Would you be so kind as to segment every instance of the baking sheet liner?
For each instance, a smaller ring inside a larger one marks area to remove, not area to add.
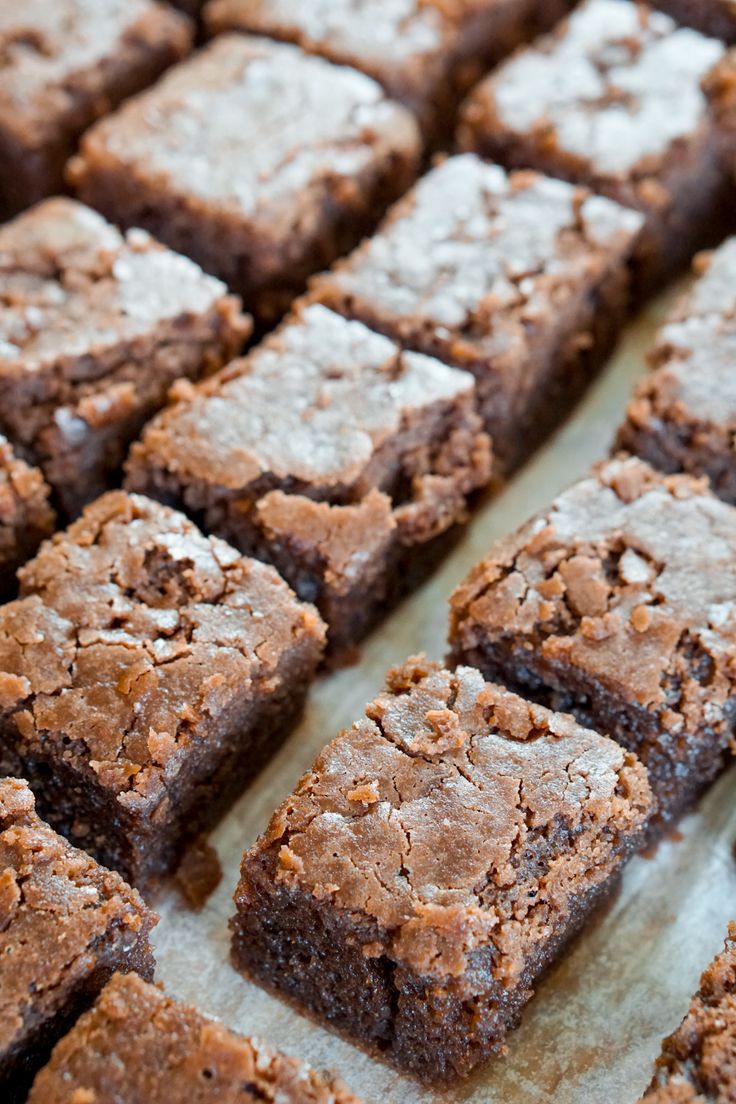
[[[674,836],[661,844],[653,856],[634,858],[611,905],[589,926],[539,988],[518,1030],[509,1036],[507,1052],[457,1088],[435,1092],[401,1076],[242,979],[229,964],[228,921],[242,853],[265,826],[270,814],[328,741],[357,718],[380,687],[387,667],[420,650],[437,659],[445,654],[448,596],[495,538],[509,532],[581,474],[608,449],[656,326],[673,300],[674,291],[656,302],[627,330],[614,357],[573,417],[500,496],[485,504],[440,570],[365,643],[359,665],[321,677],[312,690],[303,723],[210,837],[223,867],[222,883],[199,913],[189,910],[172,886],[156,902],[162,920],[154,933],[158,978],[171,992],[240,1031],[261,1036],[318,1067],[336,1069],[354,1091],[375,1104],[461,1101],[473,1104],[633,1104],[648,1083],[661,1038],[679,1024],[704,967],[721,947],[729,920],[736,917],[736,863],[732,849],[736,834],[736,768],[724,774]]]

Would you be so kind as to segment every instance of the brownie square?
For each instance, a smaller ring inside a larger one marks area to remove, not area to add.
[[[611,888],[652,808],[646,773],[634,756],[604,737],[488,683],[469,667],[452,672],[418,657],[389,672],[384,690],[366,709],[365,717],[327,746],[243,860],[232,927],[234,964],[255,980],[280,993],[362,1045],[426,1081],[445,1081],[464,1075],[503,1046],[503,1037],[516,1023],[537,979]]]
[[[147,886],[173,866],[187,843],[209,827],[278,746],[299,714],[322,649],[324,630],[314,610],[300,603],[271,567],[244,559],[222,541],[206,538],[181,515],[147,499],[117,491],[94,502],[74,525],[43,546],[38,557],[20,570],[21,598],[0,608],[0,769],[28,778],[44,816],[63,833],[137,885]]]
[[[422,179],[392,210],[375,236],[361,245],[352,255],[312,283],[312,296],[333,309],[363,322],[405,346],[474,373],[481,411],[502,470],[507,474],[519,465],[572,405],[612,347],[628,307],[628,260],[641,224],[641,216],[570,185],[529,172],[508,174],[469,155],[448,159]]]
[[[418,130],[409,111],[387,99],[379,85],[365,75],[306,54],[294,46],[242,35],[224,35],[164,77],[158,84],[91,129],[82,140],[80,156],[70,163],[69,178],[83,198],[120,225],[145,227],[162,241],[190,256],[245,297],[247,306],[264,322],[274,321],[303,287],[306,277],[355,245],[370,230],[389,202],[406,189],[416,174],[420,149]]]
[[[37,1076],[27,1104],[80,1104],[119,1101],[128,1104],[207,1104],[256,1101],[268,1104],[362,1104],[343,1084],[330,1076],[321,1076],[297,1059],[287,1057],[266,1043],[236,1034],[218,1022],[199,1014],[195,1009],[166,996],[162,990],[132,975],[116,974],[101,993],[96,1003],[56,1047],[49,1063]]]
[[[250,320],[242,316],[239,303],[219,281],[205,275],[193,262],[158,245],[140,229],[122,235],[96,213],[72,199],[49,199],[0,228],[0,429],[42,468],[67,516],[75,516],[84,504],[111,486],[130,444],[146,420],[164,403],[169,386],[179,377],[196,378],[223,365],[235,354],[250,331]]]
[[[246,358],[233,363],[197,389],[181,388],[181,402],[171,405],[147,427],[141,442],[134,445],[127,466],[129,487],[185,508],[209,531],[215,532],[246,552],[272,562],[303,599],[315,602],[329,626],[330,648],[336,653],[359,639],[432,564],[467,515],[467,496],[488,482],[490,471],[489,443],[476,412],[473,377],[419,354],[403,353],[393,342],[314,304],[293,317]]]
[[[656,6],[666,11],[681,23],[695,28],[705,34],[722,39],[729,43],[736,43],[736,0],[654,0]]]
[[[166,67],[183,57],[191,46],[191,27],[187,20],[166,5],[148,0],[27,0],[22,4],[4,3],[0,8],[0,220],[63,187],[63,167],[85,129],[107,111],[155,80]]]
[[[664,822],[675,817],[721,769],[734,739],[734,638],[736,634],[736,510],[714,497],[702,482],[687,476],[662,476],[638,458],[618,458],[601,464],[515,533],[497,543],[458,588],[452,598],[450,642],[455,661],[476,665],[483,673],[555,709],[565,710],[634,751],[647,767]]]
[[[549,28],[571,8],[569,0],[429,0],[210,0],[204,11],[206,25],[211,33],[236,30],[247,31],[298,44],[303,50],[361,70],[379,82],[390,96],[415,112],[430,143],[440,141],[451,135],[455,112],[463,95],[491,65],[524,41]]]
[[[719,127],[709,111],[700,83],[724,54],[724,44],[688,28],[680,28],[665,14],[626,0],[587,0],[555,31],[501,66],[473,91],[462,113],[458,139],[462,148],[475,150],[508,166],[534,168],[587,186],[645,214],[646,226],[637,260],[638,291],[650,293],[687,262],[695,250],[718,240],[733,217],[733,194],[724,163]]]
[[[723,952],[715,958],[702,976],[698,993],[694,996],[683,1022],[673,1034],[664,1040],[652,1084],[641,1100],[651,1104],[697,1104],[701,1101],[727,1102],[733,1099],[736,1088],[736,923],[731,922]]]
[[[708,477],[716,494],[736,504],[736,380],[733,369],[736,362],[736,239],[731,239],[710,256],[701,255],[696,264],[701,278],[679,303],[658,333],[649,359],[652,369],[639,383],[630,402],[617,439],[618,447],[634,452],[665,472],[683,471]]]
[[[41,541],[53,531],[55,519],[53,510],[49,504],[50,490],[38,468],[31,467],[18,457],[6,439],[0,434],[0,601],[6,600],[15,590],[15,569],[36,552]]]
[[[69,845],[35,814],[33,795],[25,782],[4,777],[0,781],[0,1097],[7,1104],[23,1101],[35,1071],[46,1061],[53,1045],[97,996],[114,971],[136,970],[150,979],[155,965],[147,937],[156,919],[137,894],[119,876],[98,866],[89,856]]]

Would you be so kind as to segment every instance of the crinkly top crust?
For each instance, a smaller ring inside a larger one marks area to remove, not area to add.
[[[326,748],[272,820],[267,832],[244,862],[243,871],[263,851],[277,852],[277,879],[375,922],[376,940],[365,953],[386,954],[423,974],[462,975],[474,948],[496,944],[498,977],[509,981],[522,969],[530,949],[569,906],[571,896],[587,888],[589,871],[596,864],[608,870],[617,857],[610,837],[637,831],[649,807],[650,793],[643,768],[617,744],[577,725],[570,716],[556,714],[487,683],[477,671],[461,667],[454,673],[419,658],[390,672],[385,691],[367,708],[365,717]]]
[[[282,1104],[360,1104],[359,1100],[333,1078],[323,1078],[301,1062],[283,1055],[267,1044],[238,1035],[184,1004],[175,1001],[134,974],[115,974],[94,1005],[55,1049],[49,1064],[37,1077],[28,1104],[72,1104],[97,1101],[125,1100],[127,1104],[188,1104],[194,1097],[199,1104],[237,1104],[252,1100]]]
[[[242,35],[222,35],[188,61],[170,70],[154,88],[143,93],[91,129],[82,143],[82,160],[113,157],[170,194],[185,196],[249,221],[291,219],[284,232],[299,233],[293,205],[302,210],[310,189],[351,181],[373,166],[378,153],[395,150],[419,152],[418,130],[409,112],[387,99],[379,85],[363,74],[302,53],[297,47]]]
[[[301,604],[272,568],[242,557],[223,541],[205,537],[182,515],[140,496],[111,492],[88,507],[82,518],[43,546],[38,556],[19,572],[22,599],[0,608],[0,708],[14,721],[23,740],[63,741],[64,755],[116,793],[123,804],[142,806],[156,804],[186,758],[193,740],[215,728],[218,715],[246,695],[266,692],[286,651],[310,637],[317,653],[324,639],[324,627],[312,607]]]
[[[24,0],[23,4],[4,3],[0,8],[0,117],[3,127],[18,131],[19,137],[29,140],[28,127],[50,128],[61,116],[74,111],[78,95],[93,99],[105,93],[105,66],[128,44],[143,52],[147,43],[160,46],[173,40],[179,42],[181,54],[185,51],[190,39],[187,20],[164,5],[145,0],[45,0]]]
[[[34,540],[49,534],[53,528],[55,516],[49,502],[50,490],[38,468],[30,466],[16,456],[7,439],[0,433],[0,572],[6,570],[9,562],[15,568],[19,549],[23,549]]]
[[[205,274],[195,263],[159,245],[143,230],[131,230],[124,236],[95,212],[74,200],[59,197],[45,201],[0,228],[0,379],[51,370],[65,358],[90,357],[85,367],[85,378],[95,375],[95,358],[118,345],[151,335],[158,322],[208,313],[228,292],[223,283]]]
[[[642,216],[578,187],[531,172],[508,173],[469,154],[451,158],[425,176],[393,210],[377,234],[363,243],[351,256],[313,283],[313,294],[331,305],[347,300],[356,314],[370,313],[407,341],[428,331],[449,342],[456,357],[466,348],[478,355],[522,356],[528,342],[528,329],[554,323],[552,303],[588,285],[610,266],[612,256],[626,256],[641,228]]]
[[[724,711],[734,689],[736,646],[736,511],[710,494],[704,483],[686,476],[661,476],[639,459],[610,460],[560,496],[518,532],[499,542],[456,592],[452,600],[453,637],[461,634],[464,648],[501,637],[520,647],[533,647],[544,660],[581,669],[622,700],[658,713],[658,722],[671,731],[697,732],[703,724],[728,731],[729,725]]]
[[[476,94],[477,104],[487,103],[504,129],[525,136],[537,134],[547,147],[551,145],[589,165],[593,174],[608,177],[628,177],[634,173],[652,174],[675,143],[688,139],[707,122],[707,106],[700,82],[725,53],[725,45],[688,28],[679,28],[668,16],[625,0],[586,0],[555,33],[519,53],[483,83]]]
[[[736,428],[736,374],[733,369],[736,358],[736,238],[732,238],[709,257],[700,259],[701,276],[690,292],[683,297],[667,323],[659,331],[650,362],[658,371],[641,382],[632,412],[635,419],[664,416],[680,421],[697,421],[728,429]],[[642,400],[647,404],[643,409],[639,404]]]
[[[392,476],[391,449],[403,433],[418,445],[424,438],[414,424],[431,415],[434,406],[472,395],[473,378],[430,357],[400,351],[393,342],[314,304],[298,314],[242,361],[236,361],[197,388],[182,388],[183,402],[169,408],[149,425],[142,443],[148,461],[175,472],[180,480],[196,479],[235,491],[252,490],[254,498],[278,485],[289,493],[303,493],[336,501],[353,500]]]
[[[136,892],[128,887],[119,876],[99,866],[87,854],[72,847],[36,816],[33,795],[25,782],[12,779],[0,779],[0,1055],[22,1042],[27,1021],[38,1018],[39,1009],[47,1009],[49,1015],[64,1007],[69,989],[83,981],[94,967],[97,949],[112,928],[143,934],[155,921]]]
[[[680,1027],[664,1041],[651,1088],[643,1098],[648,1104],[700,1104],[707,1101],[723,1104],[733,1100],[736,1086],[736,923],[730,923],[724,950],[705,971],[701,979],[700,990],[693,999],[688,1012]]]

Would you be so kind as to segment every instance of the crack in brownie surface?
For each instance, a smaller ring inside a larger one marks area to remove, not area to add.
[[[736,628],[736,575],[732,564],[736,542],[736,511],[709,494],[704,484],[685,476],[662,476],[638,459],[617,459],[604,463],[516,533],[499,542],[456,591],[452,600],[450,641],[455,658],[559,708],[567,710],[636,751],[648,767],[664,816],[674,816],[719,770],[732,743],[735,710],[733,663]]]
[[[300,604],[272,568],[243,558],[221,540],[204,538],[183,516],[141,497],[113,491],[92,505],[66,533],[58,534],[21,573],[21,599],[0,610],[0,760],[28,775],[50,820],[141,884],[170,868],[186,840],[208,825],[282,740],[299,710],[321,652],[324,628],[312,608]]]
[[[247,1100],[268,1104],[362,1104],[336,1077],[322,1076],[303,1063],[281,1053],[267,1043],[239,1035],[137,977],[116,975],[104,989],[95,1005],[57,1046],[49,1063],[36,1078],[28,1104],[80,1104],[117,1100],[130,1104],[242,1104]]]
[[[462,1075],[499,1048],[505,1031],[514,1025],[536,979],[606,889],[636,841],[652,805],[645,771],[630,753],[574,722],[484,682],[480,673],[464,667],[451,672],[419,658],[389,673],[385,690],[366,710],[366,717],[328,746],[273,818],[265,834],[244,857],[233,925],[233,959],[244,971],[420,1077],[439,1081]]]
[[[489,445],[476,412],[472,377],[422,355],[402,352],[394,343],[315,304],[298,313],[243,361],[236,361],[198,389],[180,389],[181,399],[148,426],[141,443],[134,445],[128,465],[129,486],[186,506],[204,525],[246,551],[272,561],[303,598],[315,601],[329,624],[333,650],[360,638],[409,579],[403,569],[439,545],[437,540],[466,518],[468,495],[489,480]]]
[[[33,1073],[48,1055],[52,1045],[96,997],[114,970],[137,970],[149,978],[153,973],[153,960],[147,936],[155,921],[137,893],[129,888],[119,876],[98,866],[89,856],[71,847],[35,815],[33,796],[25,782],[0,778],[0,1086],[10,1101],[23,1099]]]
[[[346,259],[312,282],[311,297],[348,317],[356,318],[401,344],[474,373],[481,411],[505,472],[519,464],[581,392],[614,340],[628,304],[627,260],[641,226],[641,216],[582,189],[532,173],[510,173],[467,155],[450,159],[430,173],[392,210],[376,234]]]
[[[168,387],[180,376],[195,378],[222,365],[237,352],[251,328],[237,301],[219,281],[207,276],[192,262],[158,245],[143,231],[130,231],[125,237],[93,211],[67,198],[50,199],[0,228],[0,428],[42,467],[67,512],[73,515],[97,493],[107,488],[130,443],[148,417],[163,405]]]

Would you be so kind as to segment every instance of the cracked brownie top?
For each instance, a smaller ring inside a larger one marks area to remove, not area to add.
[[[385,690],[366,708],[366,716],[326,748],[273,818],[267,832],[244,859],[243,873],[264,854],[274,855],[276,882],[306,892],[333,908],[369,919],[375,940],[364,945],[365,955],[386,955],[422,975],[459,976],[469,968],[475,949],[492,946],[497,957],[494,973],[505,985],[516,982],[530,955],[550,936],[551,927],[566,919],[574,898],[608,878],[648,814],[651,798],[645,772],[634,756],[607,739],[577,725],[569,716],[554,713],[485,682],[477,671],[461,667],[455,673],[416,657],[389,673]]]
[[[38,385],[40,395],[62,401],[70,388],[78,388],[112,369],[106,352],[154,336],[159,323],[202,316],[219,309],[228,323],[245,338],[250,328],[244,318],[239,325],[237,303],[220,281],[204,274],[194,262],[159,245],[143,230],[130,230],[125,236],[94,211],[71,199],[50,198],[0,228],[0,395],[3,381],[35,375],[44,378]],[[127,353],[128,360],[138,352],[135,347]],[[53,384],[44,377],[56,376]]]
[[[119,876],[99,866],[87,854],[72,847],[36,816],[33,795],[24,781],[0,779],[0,1054],[6,1053],[16,1044],[20,1044],[30,1021],[36,1022],[44,1008],[50,1015],[64,1007],[67,993],[89,975],[107,934],[128,931],[135,940],[145,934],[156,922],[136,891],[127,886]]]
[[[675,423],[702,422],[718,427],[723,432],[736,427],[736,375],[733,370],[736,353],[736,237],[728,241],[712,254],[703,256],[697,261],[701,277],[681,300],[665,325],[660,328],[649,362],[657,371],[642,380],[629,407],[628,416],[635,424],[646,424],[652,419],[665,418]],[[724,449],[729,452],[733,444],[728,440],[723,442]]]
[[[114,69],[116,56],[127,49],[144,57],[146,47],[166,47],[182,56],[190,46],[191,33],[186,20],[165,5],[146,0],[44,0],[25,0],[22,5],[6,4],[0,5],[0,123],[28,142],[27,127],[51,131],[61,117],[68,115],[73,119],[81,101],[86,103],[104,95]]]
[[[111,492],[89,506],[80,520],[54,538],[21,573],[21,599],[0,609],[0,708],[27,743],[56,741],[66,759],[116,793],[124,806],[153,807],[182,768],[190,748],[216,735],[218,718],[249,698],[271,694],[283,676],[279,666],[290,649],[309,640],[318,653],[324,638],[324,627],[312,607],[301,604],[272,568],[243,558],[223,541],[205,537],[180,514],[140,496]]]
[[[707,103],[700,82],[725,54],[725,45],[688,28],[680,28],[666,15],[629,0],[586,0],[557,31],[520,52],[479,85],[466,105],[461,131],[477,129],[495,135],[518,135],[522,141],[533,140],[550,155],[555,150],[574,160],[591,175],[609,178],[653,175],[673,149],[708,123]]]
[[[305,54],[295,47],[241,35],[223,35],[191,59],[170,71],[159,83],[92,128],[82,141],[82,161],[99,159],[104,165],[111,157],[147,179],[153,179],[167,195],[182,196],[259,225],[267,212],[268,231],[299,232],[302,219],[297,213],[329,191],[341,190],[347,202],[356,186],[354,180],[373,165],[377,157],[395,149],[419,151],[418,130],[409,112],[387,99],[379,85],[365,75]]]
[[[492,357],[500,372],[507,363],[512,369],[527,356],[531,332],[559,324],[553,303],[562,310],[569,299],[589,289],[612,264],[628,254],[642,226],[642,216],[583,189],[531,172],[510,173],[468,154],[449,159],[424,177],[393,209],[377,233],[349,257],[312,282],[312,296],[334,308],[356,316],[416,348],[436,339],[452,363]]]
[[[123,1099],[129,1104],[173,1104],[195,1100],[200,1104],[257,1101],[275,1104],[361,1104],[336,1078],[320,1076],[301,1062],[285,1056],[265,1043],[238,1035],[133,975],[116,974],[106,986],[95,1005],[56,1048],[48,1066],[38,1076],[28,1104],[63,1104]]]
[[[713,497],[704,483],[687,476],[661,476],[639,459],[619,458],[603,464],[555,500],[551,507],[495,546],[458,589],[452,598],[451,639],[464,653],[489,641],[504,641],[551,664],[579,668],[622,700],[656,712],[666,730],[695,733],[703,723],[728,734],[728,705],[733,694],[736,633],[736,510]]]
[[[49,504],[49,488],[38,468],[31,467],[17,457],[5,437],[0,434],[0,592],[4,591],[4,571],[14,570],[26,552],[32,552],[43,537],[48,536],[54,528],[55,513]]]
[[[731,922],[724,948],[702,975],[699,991],[693,999],[686,1017],[676,1031],[664,1041],[651,1088],[643,1098],[648,1104],[697,1104],[701,1101],[727,1102],[733,1099],[736,1082],[736,923]]]

